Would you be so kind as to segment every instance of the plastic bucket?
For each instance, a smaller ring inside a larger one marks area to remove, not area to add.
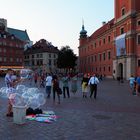
[[[13,106],[13,122],[17,124],[24,124],[26,119],[26,106]]]

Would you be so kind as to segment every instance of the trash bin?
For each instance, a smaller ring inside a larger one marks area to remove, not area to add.
[[[24,124],[25,123],[26,115],[26,106],[13,106],[13,122],[17,124]]]

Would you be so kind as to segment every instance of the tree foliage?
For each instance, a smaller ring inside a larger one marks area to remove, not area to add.
[[[76,66],[76,64],[77,56],[74,54],[72,48],[71,50],[69,46],[64,46],[66,47],[62,47],[60,50],[58,54],[57,64],[58,68],[62,68],[67,70],[72,69]]]

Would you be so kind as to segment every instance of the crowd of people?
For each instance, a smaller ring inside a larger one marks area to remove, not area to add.
[[[50,73],[46,73],[42,71],[41,73],[40,73],[36,71],[31,71],[26,78],[21,80],[20,76],[16,75],[12,69],[8,69],[5,77],[5,81],[6,85],[8,88],[11,87],[13,88],[22,81],[25,80],[27,81],[28,80],[29,85],[35,87],[40,88],[44,88],[46,95],[48,99],[52,96],[53,100],[53,102],[56,102],[57,99],[57,103],[60,104],[60,96],[62,93],[62,97],[65,98],[70,98],[71,94],[76,94],[76,93],[78,89],[78,76],[76,75],[64,74],[58,75]],[[81,77],[81,83],[83,98],[87,98],[87,94],[90,90],[90,97],[91,99],[94,92],[94,97],[96,100],[97,92],[97,85],[99,82],[99,81],[95,74],[91,76],[89,74],[85,74],[85,75]],[[11,100],[9,97],[7,116],[12,116],[12,107]],[[60,83],[61,81],[61,85],[60,87]]]
[[[58,75],[50,73],[46,73],[42,71],[43,72],[39,73],[37,71],[33,71],[29,73],[28,74],[28,78],[25,80],[28,80],[29,85],[34,87],[34,86],[38,88],[44,88],[44,90],[48,99],[52,96],[53,102],[56,103],[60,104],[60,100],[62,97],[65,98],[70,98],[71,96],[71,94],[76,94],[77,91],[79,87],[78,86],[78,80],[82,80],[81,81],[82,97],[87,99],[88,95],[91,99],[93,95],[95,100],[97,97],[97,89],[98,85],[103,78],[104,77],[95,74],[89,75],[91,74],[85,74],[79,79],[77,75],[70,76],[69,74],[64,74]],[[17,75],[13,73],[15,72],[11,69],[8,69],[7,73],[5,77],[5,82],[7,87],[14,87],[23,80]],[[140,77],[134,77],[132,74],[131,77],[129,79],[129,83],[132,95],[140,95]],[[9,97],[8,107],[7,116],[12,116],[12,107],[11,100]],[[60,83],[61,81],[61,85]]]

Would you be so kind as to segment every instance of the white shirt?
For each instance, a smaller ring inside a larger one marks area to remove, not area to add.
[[[133,84],[135,80],[135,78],[134,77],[130,77],[129,80],[130,84]]]
[[[52,84],[52,76],[47,76],[46,79],[46,86],[51,86]]]
[[[6,74],[5,78],[5,82],[7,87],[11,87],[12,79],[10,74]]]
[[[98,84],[99,82],[98,78],[96,77],[91,77],[88,83],[88,85],[93,84]]]

